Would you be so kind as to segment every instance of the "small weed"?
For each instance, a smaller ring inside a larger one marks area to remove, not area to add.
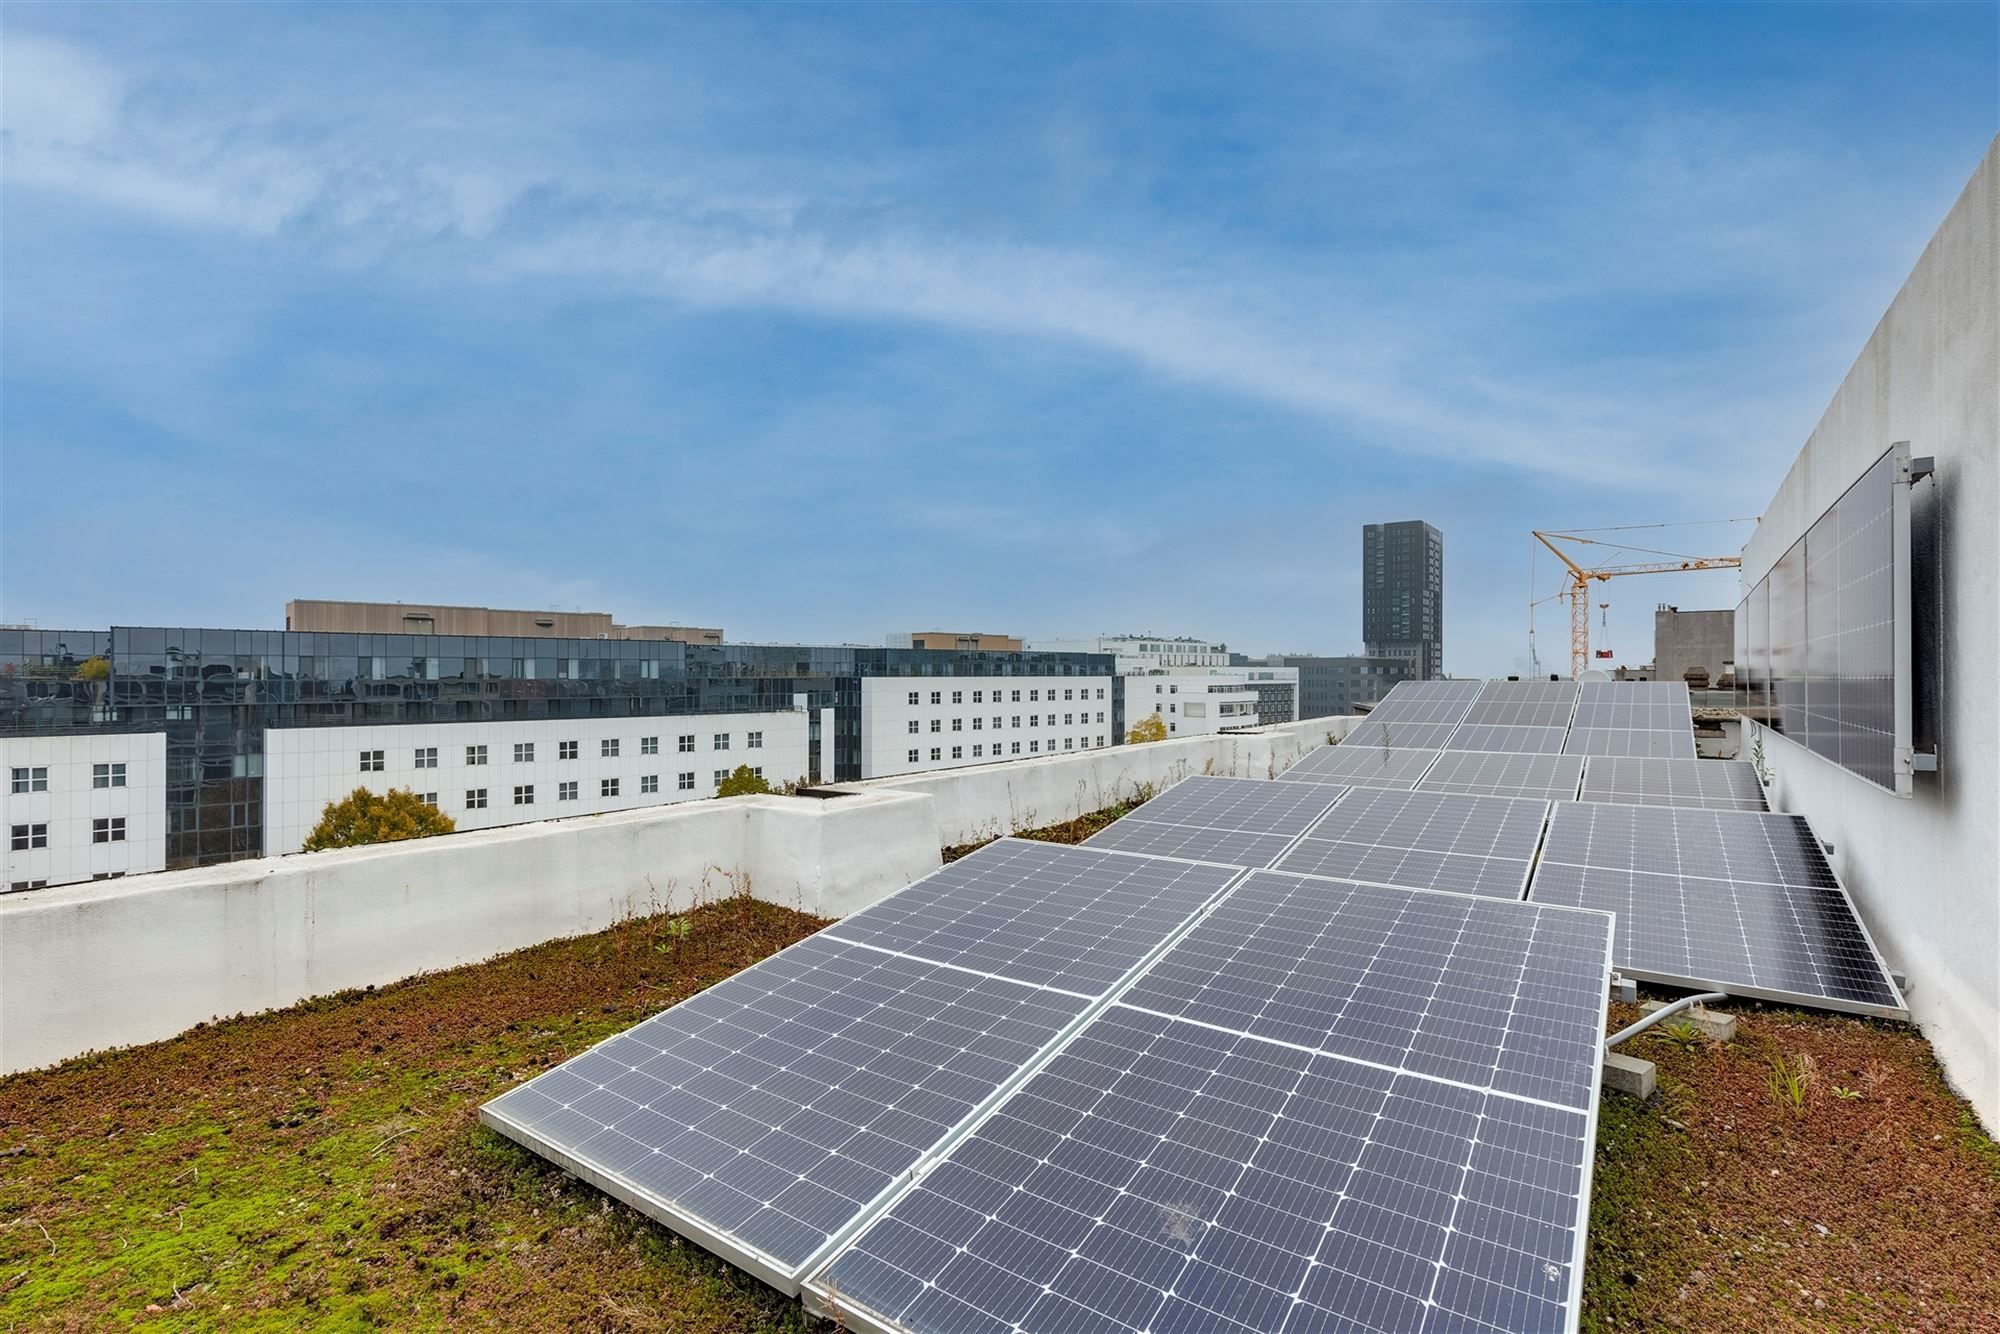
[[[1767,1085],[1774,1100],[1795,1114],[1802,1114],[1816,1076],[1814,1062],[1809,1054],[1801,1053],[1789,1058],[1782,1055],[1772,1057]]]
[[[1844,1100],[1860,1100],[1863,1096],[1860,1090],[1847,1088],[1840,1085],[1830,1085],[1830,1091],[1835,1097]]]
[[[1661,1025],[1655,1032],[1655,1036],[1683,1052],[1693,1051],[1707,1042],[1707,1034],[1699,1025],[1687,1020],[1679,1020]]]

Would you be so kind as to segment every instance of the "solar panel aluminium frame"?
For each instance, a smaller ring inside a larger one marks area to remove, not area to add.
[[[1616,937],[1614,933],[1614,964],[1620,977],[1688,990],[1719,991],[1737,997],[1882,1018],[1908,1022],[1910,1017],[1904,992],[1837,869],[1830,858],[1823,859],[1836,890],[1860,932],[1887,985],[1899,1003],[1899,1007],[1884,1007],[1774,988],[1735,984],[1716,979],[1686,976],[1626,965],[1616,961]],[[1536,902],[1532,875],[1525,898],[1529,902]],[[1657,807],[1649,809],[1703,811],[1711,808]],[[1731,885],[1768,883],[1722,880]],[[1575,804],[1623,804],[1579,802]],[[1538,857],[1536,871],[1544,863]],[[1786,812],[1765,812],[1781,816]],[[1550,824],[1556,819],[1552,809]]]
[[[955,1128],[951,1136],[901,1177],[893,1188],[816,1258],[816,1264],[798,1283],[797,1292],[808,1311],[862,1334],[912,1334],[909,1327],[846,1301],[818,1278],[871,1225],[883,1218],[959,1145],[995,1116],[1032,1075],[1011,1082],[1006,1096],[994,1099]],[[1584,1109],[1583,1145],[1570,1267],[1572,1284],[1567,1303],[1566,1334],[1579,1334],[1583,1299],[1582,1279],[1588,1252],[1589,1224],[1603,1087],[1602,1060],[1605,1050],[1600,1042],[1597,1077],[1590,1080]],[[1397,886],[1266,868],[1246,870],[1174,934],[1174,945],[1190,933],[1243,882],[1256,875],[1353,884],[1420,895],[1428,894],[1596,913],[1612,919],[1612,929],[1607,932],[1598,1031],[1608,1031],[1611,979],[1620,973],[1615,961],[1616,915],[1603,910],[1562,905],[1533,904],[1531,899],[1503,900],[1451,890]],[[1070,1028],[1043,1050],[1032,1070],[1044,1069],[1099,1017],[1113,1009],[1154,964],[1172,949],[1167,945],[1092,1008],[1086,1021]],[[1342,1061],[1355,1059],[1327,1054],[1327,1059]],[[1487,1096],[1517,1097],[1488,1090]],[[1246,1034],[1253,1041],[1272,1041]]]
[[[591,1165],[514,1119],[491,1109],[491,1098],[479,1108],[481,1123],[731,1264],[755,1276],[787,1296],[799,1296],[804,1279],[829,1263],[926,1166],[942,1158],[1096,1017],[1195,926],[1252,871],[1228,865],[1229,875],[1207,901],[1173,928],[1104,993],[1089,1002],[1047,1042],[917,1159],[806,1259],[794,1267],[723,1231],[687,1210]],[[1101,848],[1100,855],[1161,861],[1191,861]],[[771,960],[822,937],[817,932],[765,958]],[[954,967],[893,951],[880,950],[948,971]],[[593,1050],[625,1035],[627,1028],[586,1049]],[[844,941],[855,948],[872,950],[876,947]],[[1016,983],[1025,989],[1037,989],[1034,983]]]

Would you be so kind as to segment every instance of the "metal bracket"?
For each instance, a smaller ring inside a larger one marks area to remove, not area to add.
[[[1933,476],[1935,472],[1935,456],[1916,456],[1909,459],[1909,481],[1913,483],[1927,477]]]
[[[1936,751],[1913,751],[1910,757],[1910,767],[1913,772],[1937,772],[1939,767],[1939,760]]]

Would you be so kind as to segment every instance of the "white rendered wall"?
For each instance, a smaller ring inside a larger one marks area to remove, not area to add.
[[[1901,800],[1770,731],[1746,723],[1745,756],[1761,734],[1776,806],[1804,814],[1834,849],[1834,861],[1886,956],[1912,980],[1909,1004],[1954,1084],[1969,1098],[1989,1129],[2000,1128],[2000,140],[1995,143],[1862,351],[1768,507],[1744,554],[1742,576],[1747,590],[1892,442],[1909,440],[1914,455],[1936,457],[1935,499],[1942,507],[1943,626],[1939,772],[1917,775],[1914,796]]]
[[[748,764],[775,787],[805,777],[808,760],[808,714],[788,711],[642,718],[540,720],[269,729],[265,737],[265,853],[274,856],[298,851],[330,801],[339,801],[359,786],[378,792],[399,788],[437,796],[437,805],[464,832],[532,821],[636,809],[714,796],[718,774]],[[381,750],[383,771],[363,771],[360,755]],[[436,768],[417,768],[419,751],[436,749]],[[467,748],[486,746],[486,764],[468,763]],[[577,742],[576,760],[558,759],[564,741]],[[468,793],[485,789],[485,808],[470,806]],[[576,783],[576,800],[561,800],[561,783]],[[532,760],[515,761],[516,745],[532,746]],[[531,800],[516,804],[515,788],[532,786]],[[602,784],[616,779],[617,795],[605,795]],[[646,777],[658,778],[656,793],[643,790]],[[644,754],[647,738],[657,740],[657,754]],[[617,741],[616,756],[603,754],[606,741]],[[692,787],[682,787],[683,775],[691,775]]]
[[[0,738],[0,869],[0,890],[45,883],[51,886],[111,876],[161,870],[166,863],[165,738],[164,732]],[[45,848],[13,849],[15,826],[46,826]],[[46,790],[15,793],[13,779],[15,769],[46,770]],[[94,765],[124,765],[124,786],[94,787]],[[124,838],[96,842],[94,820],[124,820]]]
[[[1113,707],[1109,677],[869,677],[861,681],[861,771],[864,778],[907,772],[926,772],[994,761],[1070,753],[1114,744]]]

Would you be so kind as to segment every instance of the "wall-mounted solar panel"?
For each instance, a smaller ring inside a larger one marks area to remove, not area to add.
[[[1742,761],[1598,756],[1591,758],[1581,787],[1584,801],[1758,811],[1769,809],[1762,786],[1753,765]]]
[[[1331,876],[1410,888],[1435,889],[1513,899],[1521,898],[1546,816],[1547,801],[1438,792],[1353,788],[1278,863],[1279,868],[1308,875]]]
[[[1267,866],[1341,796],[1343,789],[1322,784],[1302,783],[1283,784],[1260,780],[1199,776],[1184,780],[1087,839],[1087,847],[1213,862],[1231,866]]]
[[[1906,1017],[1905,1002],[1803,817],[1773,813],[1590,803],[1558,803],[1528,897],[1532,902],[1602,909],[1617,914],[1616,962],[1621,972],[1642,980],[1867,1014]]]
[[[1557,754],[1562,752],[1568,734],[1566,726],[1536,726],[1484,724],[1468,721],[1460,724],[1445,748],[1455,751],[1477,751],[1506,753]]]
[[[921,1158],[984,1105],[1239,874],[1238,870],[1003,839],[889,899],[662,1012],[484,1105],[486,1124],[788,1292],[814,1258]]]
[[[1580,756],[1532,754],[1499,754],[1452,750],[1443,752],[1418,785],[1418,790],[1553,799],[1575,799],[1584,771],[1586,760]]]
[[[1556,1331],[1576,1328],[1609,960],[1609,919],[1522,905],[1256,872],[877,1219],[808,1288],[816,1306],[856,1328],[934,1334],[988,1331],[1460,1330]]]
[[[1577,699],[1577,686],[1571,683],[1494,681],[1486,684],[1463,720],[1467,724],[1533,727],[1567,727]]]
[[[1322,747],[1310,751],[1278,777],[1280,781],[1399,788],[1413,788],[1438,755],[1438,751],[1374,747],[1358,744]]]
[[[1910,522],[1911,461],[1909,444],[1900,442],[1882,455],[1777,561],[1745,598],[1737,613],[1746,626],[1753,703],[1765,710],[1769,727],[1871,783],[1907,797],[1912,792],[1914,747]]]

